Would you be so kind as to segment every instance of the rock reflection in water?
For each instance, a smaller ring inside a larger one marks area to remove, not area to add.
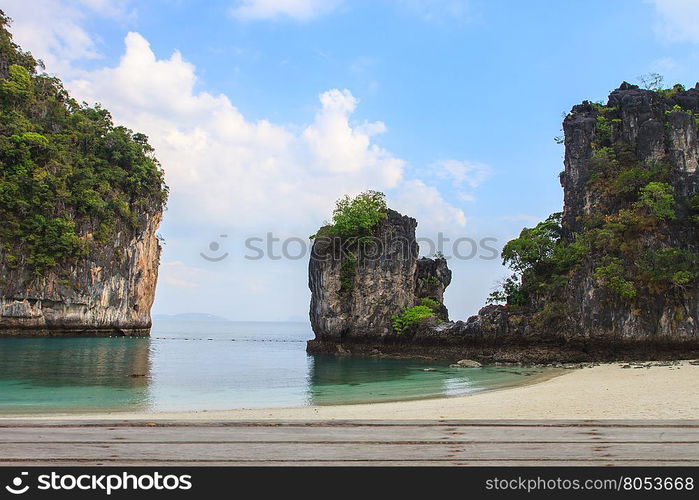
[[[46,406],[56,411],[94,408],[104,410],[112,408],[146,409],[148,401],[148,386],[151,372],[149,352],[150,340],[146,338],[34,338],[30,339],[1,339],[0,344],[0,408],[18,413],[39,411]]]
[[[456,391],[460,393],[467,392],[471,383],[464,370],[459,371],[450,368],[444,363],[437,363],[427,368],[424,363],[417,363],[411,360],[367,358],[348,358],[320,355],[314,355],[310,368],[309,404],[319,405],[357,403],[372,401],[390,401],[444,395]]]
[[[488,366],[480,368],[463,368],[451,366],[446,362],[432,362],[391,359],[365,358],[345,358],[332,356],[314,355],[310,365],[308,399],[309,404],[322,405],[394,401],[465,394],[489,389],[502,388],[522,383],[523,379],[534,379],[547,371],[537,367],[519,366],[515,368],[510,367]]]

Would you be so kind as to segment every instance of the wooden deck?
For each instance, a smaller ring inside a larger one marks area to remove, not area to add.
[[[699,465],[699,421],[425,421],[388,422],[384,421],[300,422],[97,421],[5,421],[0,421],[0,465],[313,465],[680,465]]]

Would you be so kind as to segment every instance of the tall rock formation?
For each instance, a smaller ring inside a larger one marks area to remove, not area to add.
[[[614,231],[619,232],[619,241],[609,241],[606,248],[592,248],[589,257],[575,270],[566,290],[566,302],[572,321],[566,322],[566,329],[576,336],[604,337],[669,342],[695,339],[699,334],[699,290],[696,273],[699,254],[699,224],[697,198],[699,194],[699,88],[684,90],[678,87],[660,92],[647,90],[625,83],[611,93],[605,106],[584,103],[574,107],[563,123],[566,139],[565,169],[561,177],[564,193],[563,228],[569,232],[568,239],[588,235],[600,239]],[[621,295],[600,269],[614,257],[623,269],[622,278],[634,288]],[[667,214],[660,213],[662,200],[667,195]],[[651,184],[659,187],[654,192],[646,188]]]
[[[330,237],[317,237],[313,245],[309,267],[309,287],[311,291],[310,319],[316,339],[309,343],[309,351],[333,350],[336,344],[369,343],[379,339],[386,340],[395,337],[392,328],[392,317],[428,298],[437,301],[441,306],[438,314],[447,320],[447,311],[442,304],[444,291],[451,281],[451,273],[444,259],[418,258],[418,246],[415,236],[416,220],[389,209],[386,218],[375,228],[373,236],[368,242],[354,246],[352,242]]]
[[[486,359],[550,361],[639,358],[693,357],[699,354],[699,177],[698,165],[699,87],[687,90],[679,86],[656,92],[625,83],[611,93],[605,105],[587,102],[575,106],[564,120],[565,144],[565,168],[560,177],[564,192],[564,209],[558,226],[555,216],[533,230],[526,230],[504,256],[519,266],[519,283],[507,292],[507,305],[489,305],[468,320],[425,329],[425,335],[437,344],[469,346],[469,354]],[[526,254],[526,247],[534,241],[550,246],[535,258]]]
[[[147,335],[151,326],[150,311],[154,298],[161,249],[156,232],[161,220],[167,194],[162,171],[145,136],[114,124],[108,111],[98,106],[81,105],[71,98],[58,79],[36,72],[37,61],[14,43],[8,30],[9,20],[0,10],[0,192],[0,336],[19,335]]]

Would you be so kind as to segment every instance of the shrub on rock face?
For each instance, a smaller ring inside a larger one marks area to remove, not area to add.
[[[690,220],[695,224],[699,223],[699,194],[694,194],[689,196],[686,202],[687,207],[689,211]]]
[[[430,298],[421,298],[420,301],[419,305],[429,307],[433,312],[438,313],[443,305],[438,301]]]
[[[424,305],[418,305],[405,309],[400,315],[392,316],[392,326],[395,333],[400,335],[424,318],[432,317],[436,314],[431,307]]]
[[[14,64],[9,66],[8,73],[8,77],[0,82],[0,95],[4,101],[15,104],[23,102],[31,95],[32,85],[31,76],[28,70],[22,66]]]
[[[546,292],[551,292],[563,285],[569,274],[582,260],[588,251],[587,246],[581,241],[569,241],[563,238],[563,229],[561,225],[561,213],[555,213],[533,228],[524,228],[519,237],[507,243],[502,250],[503,263],[515,271],[515,274],[505,280],[502,289],[494,292],[489,296],[489,303],[505,302],[511,306],[518,307],[527,305],[531,299]]]
[[[674,207],[675,203],[672,186],[661,182],[651,182],[640,190],[640,199],[639,203],[641,207],[646,207],[658,220],[675,220],[676,216]]]
[[[340,293],[345,296],[350,295],[354,288],[354,282],[356,274],[357,263],[357,259],[355,255],[351,253],[342,261],[340,268]]]

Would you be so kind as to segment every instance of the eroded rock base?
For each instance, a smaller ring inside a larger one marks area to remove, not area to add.
[[[561,337],[544,339],[540,338],[529,340],[501,338],[496,340],[484,338],[458,344],[417,344],[409,342],[389,341],[364,343],[360,342],[339,343],[316,339],[308,341],[307,352],[311,354],[328,354],[346,356],[374,356],[402,358],[445,360],[474,359],[484,364],[505,363],[536,364],[627,361],[675,360],[699,358],[699,339],[676,341],[657,340],[649,341],[630,340],[622,341],[573,341]]]

